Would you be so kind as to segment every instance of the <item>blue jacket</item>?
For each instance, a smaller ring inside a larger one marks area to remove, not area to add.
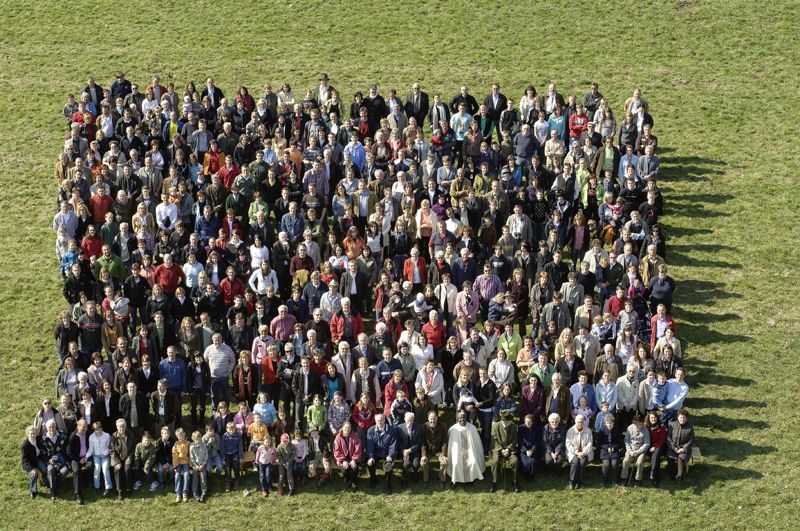
[[[214,217],[208,220],[201,216],[197,220],[195,224],[195,230],[198,234],[202,243],[207,244],[210,238],[212,240],[217,237],[220,226],[220,222]]]
[[[460,257],[453,260],[452,271],[452,283],[460,290],[465,280],[473,282],[477,276],[477,265],[474,259],[469,259],[464,265]]]
[[[158,367],[160,377],[167,379],[167,389],[176,393],[186,392],[186,383],[187,379],[186,368],[184,361],[177,357],[175,362],[171,363],[166,358],[161,360]]]
[[[377,459],[384,459],[387,457],[395,457],[397,453],[396,448],[396,442],[397,440],[395,427],[386,423],[382,432],[378,430],[376,424],[369,428],[367,434],[368,458]]]
[[[227,431],[221,436],[221,446],[220,450],[223,456],[228,455],[238,455],[239,459],[243,459],[244,456],[241,436],[237,432],[232,435],[228,434]]]

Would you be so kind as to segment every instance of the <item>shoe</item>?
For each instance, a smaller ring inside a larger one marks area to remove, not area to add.
[[[285,493],[283,487],[279,487],[277,490],[277,493],[282,496],[286,494]]]
[[[158,488],[159,484],[155,481],[150,484],[150,492],[155,492]]]
[[[57,496],[55,494],[51,494],[51,500],[54,502],[58,501],[57,500]]]
[[[634,480],[633,486],[634,488],[638,488],[641,487],[641,480],[637,479],[638,480]]]
[[[294,494],[296,494],[294,489],[291,489],[289,492],[289,496],[292,497],[296,495]]]
[[[357,490],[357,484],[354,482],[350,484],[350,488],[351,492],[355,493]]]
[[[175,498],[176,503],[180,503],[182,500],[182,499],[181,495],[176,495],[176,500]]]
[[[189,500],[188,494],[183,494],[182,499],[183,497],[183,502],[188,502]]]
[[[495,493],[497,490],[497,484],[493,482],[490,486],[489,488],[489,492],[491,493]]]
[[[122,491],[118,491],[117,494],[117,496],[118,500],[122,501],[124,497]]]
[[[136,481],[133,486],[133,490],[137,491],[141,488],[142,484],[142,482],[140,481]]]
[[[82,498],[81,495],[76,495],[76,501],[78,505],[83,505],[83,503],[84,503]]]
[[[570,490],[575,490],[576,488],[576,483],[574,482],[570,482]]]
[[[581,489],[582,485],[582,483],[580,482],[576,482],[576,484],[575,489],[577,490]]]
[[[390,495],[392,494],[392,490],[391,487],[387,486],[384,490],[384,494],[386,495]]]
[[[202,493],[199,500],[200,503],[205,503],[207,497],[206,493]]]
[[[100,488],[94,488],[95,494],[98,496],[100,496]]]
[[[31,499],[35,499],[36,495],[37,495],[36,491],[30,491],[30,497]]]
[[[262,490],[261,494],[262,496],[262,497],[266,498],[268,496],[268,492],[266,490]]]
[[[516,493],[520,493],[521,491],[521,489],[518,483],[514,483],[513,486],[513,491]]]

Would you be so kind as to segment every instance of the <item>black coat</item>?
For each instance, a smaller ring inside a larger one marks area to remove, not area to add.
[[[595,444],[599,451],[600,460],[609,459],[619,459],[624,453],[625,449],[623,437],[620,431],[615,426],[611,431],[605,426],[595,434]]]
[[[135,398],[138,419],[140,427],[149,426],[150,420],[149,405],[145,394],[138,392]],[[119,399],[119,417],[125,420],[128,426],[130,426],[131,420],[131,405],[132,403],[130,395],[126,393]]]
[[[302,369],[298,368],[294,373],[292,381],[292,389],[296,397],[305,401],[303,374]],[[308,377],[308,396],[313,397],[314,395],[323,393],[319,375],[313,371],[309,370]],[[306,402],[311,403],[310,399]]]

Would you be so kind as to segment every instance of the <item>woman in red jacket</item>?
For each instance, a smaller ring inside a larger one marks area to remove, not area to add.
[[[648,428],[650,436],[650,446],[648,452],[651,461],[650,478],[651,484],[657,487],[659,483],[660,479],[661,458],[664,454],[667,435],[666,429],[660,421],[660,417],[658,413],[654,411],[648,413],[645,425]]]
[[[400,390],[404,391],[405,396],[409,396],[408,388],[406,383],[403,378],[403,374],[402,370],[398,369],[394,371],[394,372],[391,380],[386,384],[384,391],[383,408],[385,417],[391,415],[391,407],[396,397],[398,391]]]
[[[421,292],[427,277],[427,270],[425,261],[420,255],[417,247],[413,247],[410,252],[410,257],[405,260],[403,267],[403,279],[412,283],[413,285],[413,292],[417,293]]]

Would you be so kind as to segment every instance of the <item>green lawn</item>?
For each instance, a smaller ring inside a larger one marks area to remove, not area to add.
[[[786,426],[800,389],[778,358],[796,358],[800,346],[790,269],[798,259],[797,246],[786,239],[799,207],[791,190],[799,159],[788,141],[800,118],[797,108],[800,15],[792,2],[626,2],[565,7],[521,1],[481,5],[447,1],[433,4],[361,2],[357,10],[320,2],[251,6],[239,2],[134,4],[129,12],[110,2],[35,3],[6,0],[1,3],[0,158],[2,162],[0,296],[2,431],[0,442],[0,507],[5,517],[0,527],[30,527],[46,518],[49,527],[102,525],[117,517],[114,527],[176,524],[185,527],[241,527],[250,522],[288,523],[291,528],[325,524],[390,528],[389,515],[412,527],[485,527],[630,528],[634,526],[797,528],[798,475],[786,473],[800,460],[794,427]],[[119,502],[92,500],[80,510],[70,501],[28,503],[25,481],[19,465],[19,444],[41,396],[51,393],[56,364],[52,351],[51,324],[63,302],[53,254],[53,165],[62,133],[61,109],[67,92],[78,91],[90,73],[105,87],[119,68],[132,80],[145,84],[154,73],[179,85],[212,75],[227,94],[243,83],[255,94],[266,80],[276,87],[288,80],[299,94],[324,70],[346,98],[376,81],[384,95],[394,86],[404,95],[415,79],[431,94],[440,91],[448,98],[465,82],[481,98],[495,80],[516,100],[530,81],[541,91],[553,79],[562,93],[584,93],[589,81],[596,80],[619,117],[623,100],[639,85],[650,103],[662,158],[670,271],[679,283],[676,314],[687,355],[690,409],[704,457],[685,486],[635,490],[565,490],[567,477],[538,479],[520,495],[488,495],[484,483],[466,491],[391,496],[341,494],[334,487],[281,500],[213,494],[208,504],[174,506],[170,496]]]

